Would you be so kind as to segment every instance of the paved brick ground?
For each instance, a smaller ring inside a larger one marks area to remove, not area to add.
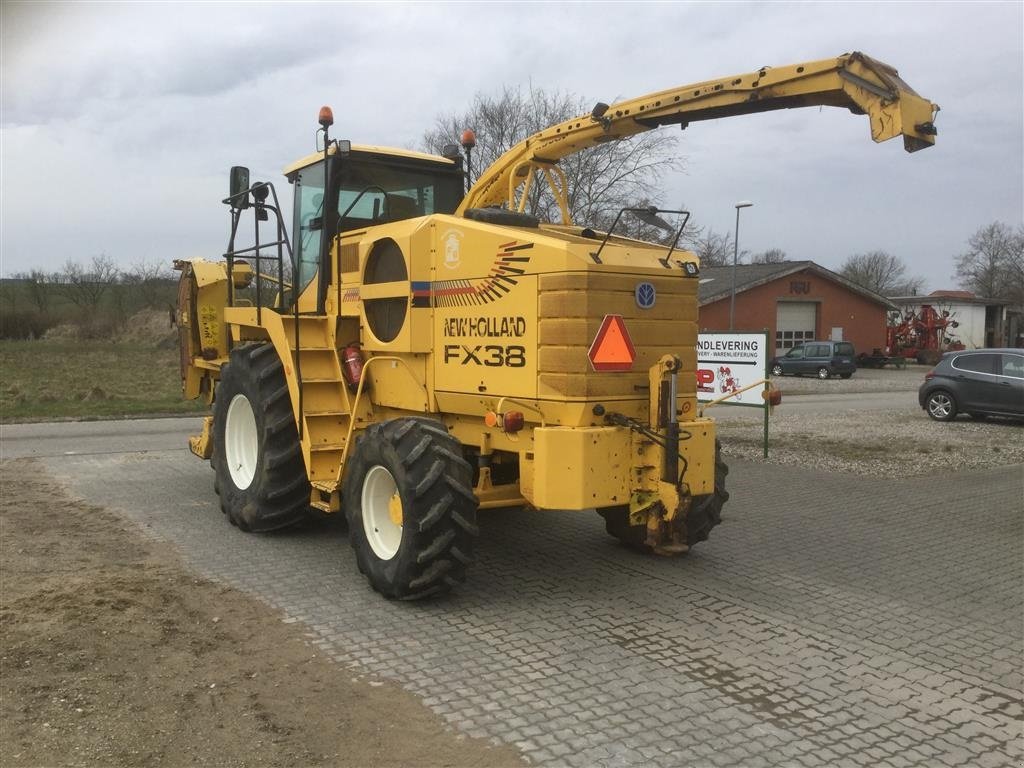
[[[536,764],[578,766],[798,766],[1019,765],[1024,757],[1024,623],[1024,473],[1021,466],[900,481],[825,474],[802,469],[734,462],[726,521],[688,557],[664,561],[635,555],[608,539],[596,514],[496,512],[483,517],[479,559],[465,588],[449,599],[419,604],[396,604],[377,597],[358,574],[341,526],[269,536],[248,536],[229,526],[217,510],[210,469],[184,452],[67,457],[47,464],[78,496],[122,511],[157,537],[174,541],[197,571],[258,596],[309,628],[310,640],[342,664],[400,682],[461,731],[517,745]]]

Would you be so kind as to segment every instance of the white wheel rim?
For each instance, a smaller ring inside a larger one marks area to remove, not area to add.
[[[391,473],[384,466],[376,465],[370,469],[364,480],[361,496],[361,512],[364,531],[368,542],[375,555],[382,560],[391,560],[397,553],[401,544],[403,527],[401,523],[401,502],[395,481]],[[398,521],[395,520],[397,510]]]
[[[225,424],[225,457],[232,481],[239,490],[245,490],[251,485],[256,473],[259,450],[257,425],[251,404],[243,394],[236,394],[229,404]]]

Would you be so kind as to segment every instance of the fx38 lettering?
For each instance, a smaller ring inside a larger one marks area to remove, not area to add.
[[[525,347],[517,345],[504,346],[498,345],[479,345],[471,347],[465,345],[449,344],[444,347],[444,363],[457,362],[462,365],[480,365],[490,367],[505,367],[520,368],[526,366],[525,353]]]

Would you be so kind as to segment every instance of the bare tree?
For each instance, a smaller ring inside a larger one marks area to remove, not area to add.
[[[881,295],[897,295],[915,292],[923,287],[923,279],[918,277],[905,277],[906,267],[900,258],[884,251],[873,251],[868,253],[849,256],[840,268],[839,273],[847,279]]]
[[[56,277],[39,270],[34,269],[27,273],[19,273],[11,276],[25,285],[25,291],[30,301],[41,315],[47,315],[52,302],[53,294],[53,286],[56,281]]]
[[[754,254],[751,258],[751,264],[775,264],[785,262],[787,254],[784,250],[777,248],[772,248],[763,252]]]
[[[969,249],[956,258],[956,276],[964,287],[982,297],[1000,299],[1015,304],[1024,304],[1024,225],[1014,230],[1002,222],[995,222],[977,230],[968,241]]]
[[[731,234],[719,234],[709,230],[697,229],[688,245],[700,259],[701,265],[706,267],[730,265],[734,257],[734,244]],[[741,252],[737,260],[743,260],[739,257],[745,256],[747,252]]]
[[[664,173],[682,169],[682,160],[673,154],[677,147],[678,137],[666,132],[649,131],[629,139],[603,144],[564,158],[559,164],[567,179],[569,210],[575,223],[607,230],[622,208],[656,206],[661,196],[659,185]],[[434,127],[423,136],[428,151],[440,152],[444,146],[456,143],[465,127],[476,131],[477,144],[472,153],[473,170],[477,172],[487,167],[513,146],[540,130],[589,111],[584,100],[569,93],[530,88],[525,95],[519,88],[504,87],[500,93],[493,95],[477,93],[467,113],[439,115]],[[525,211],[547,221],[559,220],[559,212],[551,191],[543,184],[534,184],[529,193]],[[633,237],[642,230],[637,219],[624,215],[615,231]]]
[[[173,285],[175,277],[170,265],[158,260],[141,260],[130,267],[121,277],[122,285],[129,287],[138,297],[142,304],[149,309],[165,305],[169,286]]]
[[[120,272],[113,260],[103,254],[93,257],[88,267],[72,259],[67,261],[58,276],[58,290],[72,303],[82,310],[95,309],[99,305],[104,295],[118,280]]]

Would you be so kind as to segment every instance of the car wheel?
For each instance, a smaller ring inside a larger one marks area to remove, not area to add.
[[[774,364],[771,369],[771,374],[774,376],[783,376],[783,367],[779,364]]]
[[[936,390],[929,395],[926,401],[926,410],[929,416],[934,419],[940,421],[949,421],[955,418],[957,414],[957,406],[955,400],[951,394],[944,390]]]
[[[828,379],[831,374],[830,370],[826,367],[820,367],[817,371],[817,375],[819,379]]]

